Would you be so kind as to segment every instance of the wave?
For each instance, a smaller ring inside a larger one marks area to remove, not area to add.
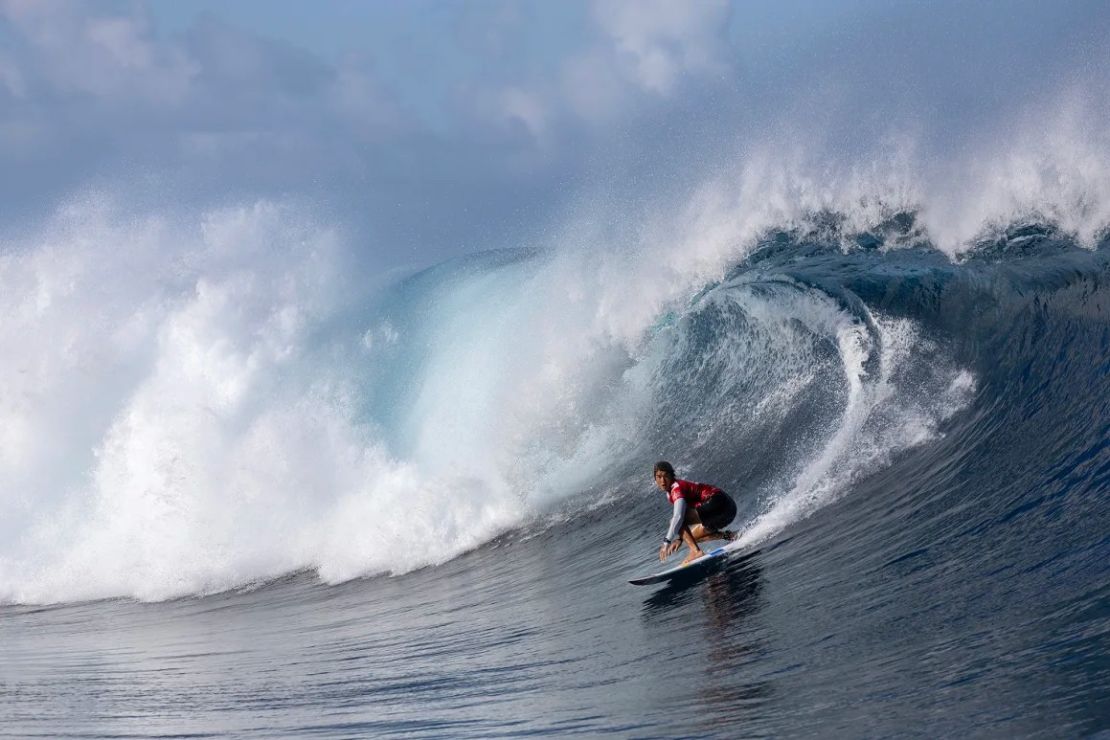
[[[643,485],[643,466],[661,456],[741,493],[746,543],[762,542],[851,491],[856,481],[940,438],[982,393],[991,362],[981,354],[986,335],[1025,316],[1040,297],[1065,295],[1105,272],[1105,253],[1058,226],[1013,222],[957,260],[933,245],[917,211],[893,211],[872,219],[820,209],[710,254],[685,247],[493,251],[442,264],[392,282],[365,279],[343,237],[293,208],[266,203],[209,213],[198,223],[116,217],[101,203],[65,209],[44,233],[0,251],[0,334],[10,351],[0,379],[4,412],[0,426],[0,601],[34,603],[124,596],[147,600],[218,591],[309,568],[327,583],[439,564],[559,508],[570,515]]]

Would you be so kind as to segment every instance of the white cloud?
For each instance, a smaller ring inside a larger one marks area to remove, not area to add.
[[[218,201],[238,188],[257,193],[284,194],[321,179],[369,171],[372,165],[351,155],[385,158],[379,143],[418,136],[412,116],[377,76],[372,65],[346,58],[335,66],[302,49],[231,26],[212,16],[203,17],[181,34],[160,36],[143,3],[81,3],[64,0],[0,0],[0,167],[8,176],[0,182],[0,199],[11,214],[70,197],[94,183],[112,182],[121,194],[133,186],[143,194],[145,177],[156,180],[167,190]],[[323,173],[317,180],[304,178],[312,168]]]
[[[535,140],[542,142],[545,138],[548,123],[545,105],[539,95],[516,87],[511,87],[502,91],[500,98],[501,109],[504,115],[508,120],[518,122],[525,127]]]
[[[592,124],[607,124],[633,109],[637,99],[645,94],[656,99],[673,98],[688,77],[725,74],[729,67],[725,34],[731,6],[724,0],[690,3],[661,0],[599,0],[592,7],[591,17],[601,36],[599,41],[564,59],[560,70],[562,100],[576,117]]]
[[[22,60],[30,75],[25,75],[10,62],[4,65],[3,78],[10,89],[16,90],[11,81],[18,81],[18,92],[26,94],[24,80],[29,76],[62,93],[83,93],[106,98],[137,97],[151,103],[176,104],[183,100],[198,69],[180,49],[170,45],[160,44],[154,39],[147,17],[139,12],[123,15],[100,13],[95,5],[57,0],[0,0],[0,15],[26,43],[26,57]]]
[[[562,91],[571,110],[577,116],[592,123],[603,122],[613,119],[627,104],[630,96],[627,83],[612,66],[608,55],[601,49],[594,49],[566,60],[562,72]]]
[[[730,8],[724,0],[710,0],[703,2],[676,2],[672,0],[601,0],[594,5],[594,16],[599,26],[611,39],[616,63],[634,83],[643,89],[661,95],[670,95],[683,75],[722,72],[727,66],[724,57],[724,31],[728,21]]]

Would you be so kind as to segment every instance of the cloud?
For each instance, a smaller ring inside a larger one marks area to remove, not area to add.
[[[128,13],[92,12],[95,6],[62,0],[0,0],[0,17],[22,43],[22,70],[15,68],[11,60],[1,66],[8,88],[20,97],[28,96],[33,88],[24,81],[32,80],[41,93],[75,93],[110,99],[137,98],[150,103],[164,105],[180,104],[185,98],[198,68],[179,47],[155,42],[147,15],[134,10]]]
[[[682,75],[704,73],[718,63],[720,10],[716,3],[705,10],[669,11],[665,5],[646,5],[643,18],[618,5],[584,6],[560,19],[564,35],[544,36],[547,5],[494,4],[480,11],[468,6],[451,22],[435,59],[408,58],[392,48],[349,53],[330,60],[285,41],[267,38],[207,14],[180,33],[160,34],[145,4],[0,0],[0,164],[8,174],[0,183],[0,221],[43,217],[51,206],[89,187],[113,190],[121,199],[168,207],[211,207],[246,198],[300,196],[327,203],[374,235],[374,250],[411,256],[416,249],[429,258],[492,244],[492,233],[511,243],[532,228],[536,213],[553,208],[570,196],[564,181],[606,148],[606,123],[634,117],[648,126],[644,105],[675,95]],[[442,65],[452,59],[466,61],[455,70]]]
[[[642,89],[661,95],[671,94],[684,74],[724,73],[727,69],[725,36],[731,8],[725,0],[709,0],[693,3],[674,2],[670,0],[600,0],[594,6],[594,15],[599,26],[612,42],[612,51],[617,67]]]
[[[398,173],[403,158],[437,169],[436,163],[471,159],[481,146],[490,173],[523,173],[522,167],[582,156],[582,139],[599,135],[598,125],[643,112],[644,95],[661,99],[675,94],[682,77],[724,70],[723,33],[729,9],[719,1],[689,6],[658,2],[636,4],[602,1],[581,16],[581,27],[536,62],[520,31],[544,25],[540,6],[492,5],[483,13],[463,8],[453,26],[457,48],[444,50],[445,58],[467,54],[493,63],[458,77],[437,108],[416,83],[397,89],[378,73],[378,60],[365,54],[349,54],[333,63],[296,46],[234,27],[209,14],[180,35],[159,36],[145,5],[133,3],[86,4],[67,0],[0,0],[0,33],[12,42],[0,54],[0,93],[10,101],[0,112],[1,152],[21,159],[6,193],[18,208],[19,192],[31,184],[51,201],[85,180],[119,180],[119,167],[174,180],[179,194],[222,186],[262,192],[289,189],[294,180],[318,182],[371,173],[372,184],[415,175]],[[459,151],[433,161],[425,153],[434,149]],[[402,70],[417,60],[390,58],[388,63]],[[427,110],[443,110],[444,116],[430,121]]]
[[[353,57],[334,67],[305,50],[233,27],[211,16],[204,16],[182,36],[159,38],[143,5],[129,4],[123,6],[69,2],[65,0],[0,0],[0,31],[14,41],[0,58],[0,84],[15,100],[0,115],[11,119],[49,108],[86,112],[72,121],[58,121],[55,130],[60,134],[80,132],[82,136],[122,137],[131,130],[171,139],[202,134],[260,133],[314,128],[320,122],[376,123],[398,116],[396,99],[374,75],[372,65]]]
[[[898,7],[872,0],[835,8],[818,2],[803,19],[793,7],[758,0],[750,3],[603,0],[564,4],[525,0],[451,6],[417,2],[398,11],[365,10],[359,22],[392,25],[397,41],[339,53],[314,51],[203,15],[181,32],[165,33],[143,2],[80,3],[61,0],[0,0],[0,223],[34,219],[81,189],[100,188],[148,208],[209,207],[273,196],[309,199],[365,232],[367,249],[401,260],[433,260],[471,250],[525,243],[575,202],[596,202],[599,191],[620,205],[689,196],[699,183],[740,168],[760,141],[766,152],[801,147],[817,169],[874,158],[878,143],[894,134],[920,137],[921,159],[957,158],[999,133],[998,121],[1051,101],[1063,75],[1089,95],[1106,97],[1105,55],[1097,56],[1110,16],[1092,3],[1056,8],[1020,1],[1008,15],[960,5]],[[324,8],[313,20],[315,32],[346,20]]]
[[[632,95],[626,79],[611,64],[611,56],[607,49],[595,48],[572,57],[565,62],[562,71],[562,91],[569,109],[580,119],[593,123],[605,123],[613,120],[619,112],[629,105]]]
[[[511,126],[522,126],[542,148],[550,145],[556,127],[572,130],[584,126],[595,134],[602,128],[624,118],[643,115],[646,107],[663,107],[682,92],[683,83],[690,80],[702,81],[725,76],[732,70],[727,32],[731,10],[726,0],[695,3],[657,1],[599,0],[587,6],[584,26],[552,67],[524,72],[483,94],[482,85],[469,80],[466,87],[490,120]],[[504,62],[504,36],[520,24],[519,15],[500,12],[491,26],[470,31],[463,42],[468,49],[489,50]]]
[[[372,170],[369,149],[389,140],[411,135],[420,125],[376,75],[373,64],[353,56],[333,65],[302,49],[230,26],[211,16],[202,18],[183,34],[160,36],[143,4],[0,0],[0,165],[6,176],[0,182],[0,221],[42,217],[43,211],[87,188],[110,189],[126,199],[160,199],[172,208],[196,200],[200,206],[263,195],[320,195],[314,184]]]
[[[537,140],[544,140],[548,121],[544,101],[536,94],[517,88],[511,88],[502,91],[499,102],[504,116],[510,120],[518,122]]]

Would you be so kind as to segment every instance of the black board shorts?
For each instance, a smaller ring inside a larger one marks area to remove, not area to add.
[[[737,511],[736,504],[730,496],[723,491],[719,491],[707,501],[696,508],[701,523],[710,530],[715,531],[723,529],[735,518]]]

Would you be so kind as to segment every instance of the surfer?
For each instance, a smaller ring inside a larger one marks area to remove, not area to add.
[[[654,467],[655,485],[666,493],[673,506],[673,513],[669,528],[659,551],[659,560],[663,561],[678,550],[683,541],[690,550],[683,564],[705,555],[697,543],[715,539],[735,539],[735,533],[724,529],[736,516],[736,504],[728,494],[712,485],[677,479],[672,465],[665,461],[658,461]]]

